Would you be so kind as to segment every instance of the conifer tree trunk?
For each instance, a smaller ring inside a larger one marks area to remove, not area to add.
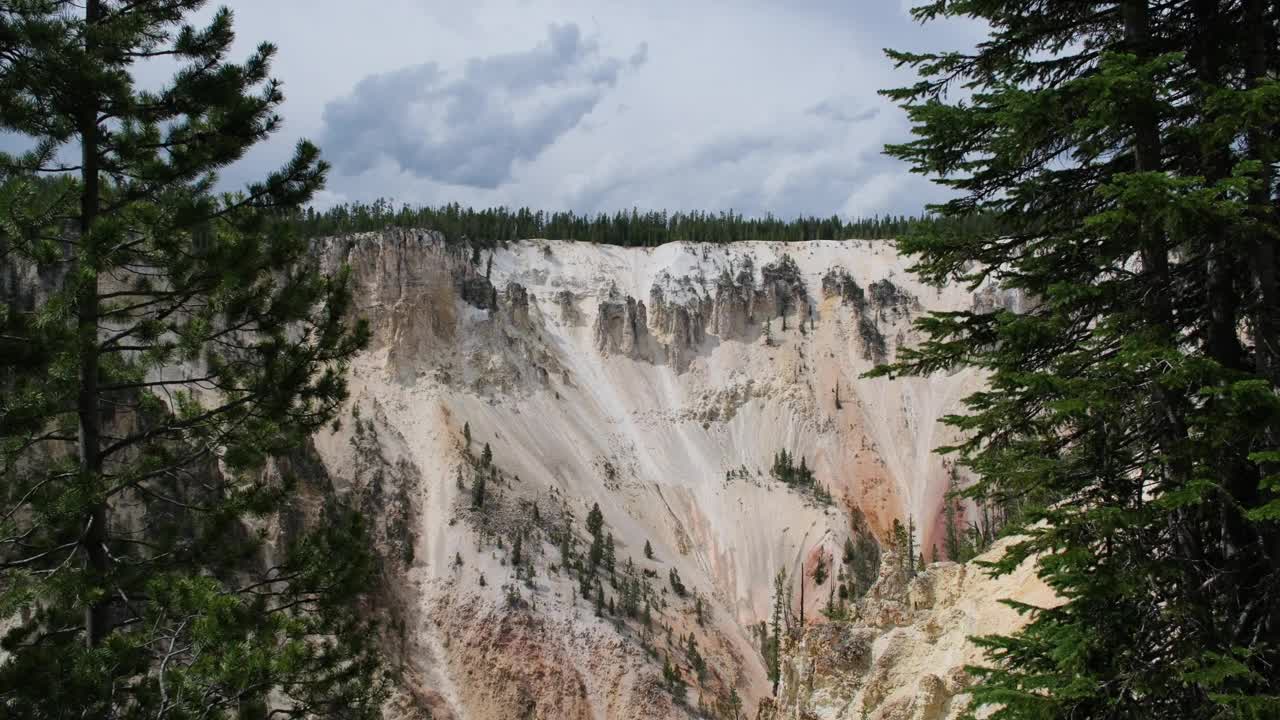
[[[1168,295],[1169,277],[1167,250],[1160,231],[1144,226],[1141,257],[1144,271],[1150,279],[1151,297],[1151,317],[1155,324],[1167,332],[1171,325],[1171,307]],[[1136,172],[1158,172],[1161,168],[1161,144],[1153,97],[1136,98],[1133,106],[1134,166]],[[1125,38],[1132,51],[1142,60],[1149,59],[1149,8],[1147,0],[1125,0],[1122,7]]]
[[[84,104],[78,123],[82,157],[81,177],[82,189],[78,244],[78,290],[77,307],[80,356],[78,402],[78,447],[81,482],[91,484],[90,493],[95,493],[101,471],[100,442],[101,419],[98,400],[98,261],[92,227],[99,210],[99,188],[97,146],[97,107],[95,89],[85,88],[82,94]],[[107,514],[104,501],[97,501],[90,506],[81,543],[87,566],[98,579],[106,574],[109,561],[105,545]],[[109,631],[108,605],[102,599],[90,601],[85,616],[87,646],[96,647]],[[86,53],[92,57],[94,48],[93,25],[99,18],[100,8],[98,0],[87,0],[85,8],[86,31],[85,35]]]
[[[1254,328],[1259,370],[1275,387],[1280,386],[1280,291],[1277,287],[1276,268],[1275,239],[1267,236],[1260,224],[1253,234],[1251,266],[1260,297],[1260,304]],[[1268,4],[1266,0],[1246,0],[1244,7],[1244,30],[1248,35],[1246,70],[1247,87],[1254,88],[1266,80],[1268,61],[1268,43],[1265,13]],[[1268,155],[1263,132],[1255,127],[1249,131],[1247,141],[1250,158],[1262,163],[1260,182],[1249,201],[1257,213],[1265,214],[1280,212],[1280,208],[1272,204],[1273,166],[1275,158]]]
[[[1148,218],[1141,223],[1139,243],[1143,275],[1146,279],[1145,292],[1148,299],[1148,321],[1156,332],[1155,341],[1160,344],[1171,346],[1176,342],[1170,290],[1172,286],[1169,268],[1168,245],[1162,228],[1151,226],[1156,220]],[[1154,95],[1147,95],[1135,99],[1132,112],[1134,172],[1159,172],[1163,169],[1161,136]],[[1186,440],[1186,427],[1180,415],[1178,399],[1166,389],[1157,389],[1158,400],[1163,418],[1158,431],[1159,443],[1168,462],[1168,472],[1177,478],[1185,480],[1190,473],[1187,463],[1181,459],[1180,447]],[[1121,7],[1125,40],[1130,49],[1142,62],[1151,59],[1150,10],[1148,0],[1125,0]],[[1138,482],[1133,490],[1140,496],[1141,486]]]
[[[1274,204],[1273,186],[1274,182],[1273,165],[1275,161],[1262,131],[1253,126],[1246,135],[1248,157],[1260,163],[1259,182],[1248,201],[1257,219],[1249,247],[1250,263],[1257,294],[1253,326],[1256,362],[1259,375],[1268,380],[1273,392],[1280,387],[1280,293],[1277,289],[1275,239],[1267,234],[1266,227],[1274,222],[1280,206]],[[1266,18],[1267,0],[1245,0],[1243,17],[1246,42],[1245,80],[1248,89],[1254,89],[1266,80],[1269,59],[1268,28]],[[1267,569],[1274,574],[1280,567],[1280,532],[1273,532],[1262,542],[1263,572]],[[1280,603],[1270,603],[1267,619],[1261,623],[1273,633],[1280,633]],[[1279,441],[1277,427],[1267,428],[1266,434],[1273,446]],[[1273,474],[1278,470],[1273,463],[1261,463],[1264,474]],[[1248,618],[1241,618],[1237,632],[1249,627]],[[1256,486],[1247,489],[1256,494]]]
[[[1206,306],[1208,313],[1205,343],[1206,354],[1227,368],[1242,369],[1243,351],[1239,341],[1238,322],[1239,303],[1235,283],[1237,264],[1233,243],[1222,220],[1211,222],[1206,253]],[[1195,0],[1193,13],[1200,30],[1193,41],[1192,54],[1196,73],[1205,89],[1222,86],[1223,45],[1219,39],[1230,33],[1218,0]],[[1219,182],[1228,177],[1231,171],[1230,147],[1225,142],[1217,142],[1207,151],[1208,165],[1200,170],[1209,182]]]

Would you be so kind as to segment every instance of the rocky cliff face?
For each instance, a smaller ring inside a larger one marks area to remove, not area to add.
[[[956,720],[968,707],[970,678],[964,666],[983,664],[983,655],[968,638],[991,634],[1007,634],[1022,626],[1027,619],[998,600],[1010,599],[1043,607],[1055,605],[1054,593],[1035,575],[1031,560],[1012,573],[994,579],[976,564],[936,563],[909,579],[891,554],[882,564],[879,578],[864,600],[852,608],[851,618],[812,624],[785,648],[778,696],[764,700],[757,720]],[[1000,542],[979,560],[996,560],[1009,541]]]
[[[831,241],[624,248],[552,241],[527,241],[477,253],[421,231],[390,230],[321,241],[316,246],[317,272],[352,265],[360,310],[374,327],[374,344],[357,362],[343,421],[315,440],[328,473],[382,520],[385,554],[401,563],[394,598],[399,691],[392,714],[466,718],[679,717],[717,706],[735,688],[750,713],[769,690],[754,628],[770,614],[772,577],[783,568],[794,578],[820,558],[836,556],[856,514],[882,536],[895,518],[914,517],[928,548],[949,474],[931,450],[953,438],[939,422],[980,380],[970,370],[927,378],[862,380],[862,373],[912,339],[911,320],[927,308],[970,307],[979,300],[966,290],[922,288],[887,243]],[[825,505],[808,489],[788,486],[770,476],[771,461],[781,449],[804,461],[834,500]],[[592,542],[585,519],[597,504],[615,556],[614,570],[583,574]],[[830,596],[832,578],[821,583],[805,572],[805,613],[814,618]],[[688,687],[683,699],[661,675],[667,660]],[[688,651],[691,637],[707,669],[699,673]],[[365,489],[371,476],[380,479],[376,497]]]

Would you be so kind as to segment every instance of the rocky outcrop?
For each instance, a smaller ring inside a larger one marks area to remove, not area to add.
[[[987,285],[972,294],[972,312],[983,314],[993,312],[998,309],[1006,310],[1016,313],[1023,313],[1030,310],[1025,301],[1025,297],[1019,290],[1002,289],[992,285]]]
[[[529,298],[526,289],[520,284],[516,282],[508,282],[504,292],[505,309],[512,324],[518,327],[529,328]]]
[[[723,340],[746,339],[751,321],[751,299],[754,294],[754,279],[749,275],[735,279],[726,269],[717,282],[716,293],[710,312],[710,331]]]
[[[455,277],[460,297],[466,302],[474,307],[481,309],[497,309],[498,299],[496,288],[484,277],[464,269],[465,270],[455,270]]]
[[[562,289],[555,293],[553,300],[560,313],[560,318],[566,325],[575,326],[581,324],[582,320],[581,313],[577,310],[576,301],[574,295],[571,291]]]
[[[804,281],[798,266],[789,254],[784,254],[780,259],[761,267],[761,283],[753,294],[749,316],[757,320],[764,321],[797,314],[801,317],[807,317],[809,303]]]
[[[969,640],[970,636],[1015,632],[1026,619],[998,601],[1005,598],[1046,607],[1058,602],[1050,589],[1037,578],[1030,560],[1011,574],[992,579],[976,562],[994,560],[1012,540],[1004,540],[972,564],[936,563],[909,579],[891,554],[886,555],[876,584],[853,609],[849,618],[810,626],[785,652],[780,690],[776,702],[762,706],[761,720],[796,720],[817,717],[839,720],[955,720],[968,708],[970,679],[963,667],[984,662],[982,652]]]
[[[822,290],[825,298],[839,297],[843,304],[852,306],[858,313],[866,309],[866,295],[863,289],[843,267],[830,268],[822,279]]]
[[[650,291],[650,328],[665,352],[665,360],[678,372],[685,371],[705,336],[704,318],[701,299],[696,296],[685,304],[668,301],[661,286],[655,284]]]
[[[593,330],[593,335],[596,349],[603,355],[617,355],[639,359],[644,358],[648,331],[647,312],[643,302],[637,301],[629,295],[623,297],[617,292],[616,288],[612,288],[606,298],[600,301]]]
[[[920,308],[918,300],[914,295],[900,287],[887,277],[870,284],[868,291],[869,306],[877,311],[881,319],[887,318],[899,319]]]

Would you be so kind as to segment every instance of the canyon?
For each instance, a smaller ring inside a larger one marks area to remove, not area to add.
[[[942,422],[983,379],[971,368],[924,377],[866,378],[862,374],[918,338],[910,323],[929,309],[1016,307],[1020,298],[990,288],[930,287],[918,282],[890,243],[879,241],[746,242],[717,245],[674,242],[650,249],[535,239],[483,248],[412,228],[317,239],[314,271],[329,273],[351,266],[359,315],[371,322],[373,341],[352,367],[351,396],[338,421],[312,441],[335,491],[368,513],[387,569],[380,602],[397,680],[391,714],[445,718],[569,717],[612,718],[695,716],[735,695],[748,715],[771,693],[758,632],[773,608],[773,578],[785,570],[798,612],[818,623],[833,598],[841,549],[858,530],[884,543],[894,520],[914,523],[921,554],[940,560],[943,497],[957,473],[934,449],[957,438]],[[585,521],[597,506],[617,564],[591,587],[565,568],[565,552],[582,559],[592,538]],[[782,450],[812,473],[811,487],[780,482],[770,470]],[[690,686],[681,703],[663,685],[663,663],[671,663]],[[700,673],[687,659],[687,645],[695,643],[706,668]]]

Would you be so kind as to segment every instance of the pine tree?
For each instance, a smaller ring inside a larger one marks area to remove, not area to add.
[[[786,582],[786,570],[779,571],[774,581],[774,601],[772,615],[772,634],[768,648],[768,674],[772,684],[772,695],[776,697],[780,680],[781,662],[781,641],[784,618],[788,613],[790,589]]]
[[[561,564],[567,570],[571,567],[572,561],[572,532],[567,522],[560,534],[560,546]]]
[[[682,582],[678,572],[674,566],[669,571],[669,583],[674,593],[679,597],[684,598],[688,591]]]
[[[965,546],[964,539],[959,526],[959,501],[955,496],[958,491],[953,475],[951,479],[948,492],[944,499],[944,542],[943,546],[948,559],[957,562],[965,562],[971,557]]]
[[[472,484],[472,493],[471,504],[472,508],[483,510],[486,497],[486,481],[484,473],[477,473]]]
[[[470,432],[469,422],[464,422],[463,435],[466,447],[469,450],[471,446],[472,439],[471,430]]]
[[[916,555],[916,547],[915,528],[913,516],[908,516],[908,521],[905,534],[906,542],[904,554],[905,565],[908,571],[908,576],[914,576],[916,572],[916,568],[914,560]]]
[[[894,552],[898,554],[899,565],[901,565],[904,557],[908,557],[907,552],[908,539],[906,527],[899,520],[895,518],[891,526],[890,537],[891,544]]]
[[[920,72],[920,82],[887,94],[907,107],[918,138],[888,150],[958,193],[936,211],[957,222],[980,213],[994,217],[993,225],[960,231],[920,227],[898,243],[928,282],[975,288],[984,282],[1022,293],[1029,302],[1018,311],[936,313],[918,323],[927,339],[882,373],[928,373],[970,364],[983,370],[990,388],[967,399],[967,413],[949,420],[966,434],[957,450],[977,480],[962,494],[991,507],[991,521],[1016,524],[1022,539],[1008,547],[994,568],[1005,573],[1030,558],[1064,603],[1048,611],[1025,608],[1031,622],[1014,635],[981,639],[992,667],[978,671],[973,700],[994,718],[1276,717],[1280,710],[1280,459],[1280,293],[1277,288],[1276,162],[1280,151],[1276,6],[1264,0],[1098,3],[974,1],[929,3],[915,12],[922,21],[953,15],[977,18],[989,37],[964,53],[890,54]],[[995,531],[985,518],[978,539]]]
[[[483,468],[487,468],[492,464],[493,456],[489,443],[486,442],[483,448],[480,460],[480,466]]]
[[[738,720],[742,717],[743,703],[739,694],[737,693],[736,688],[730,688],[730,693],[724,705],[722,716],[728,720]]]
[[[349,273],[316,271],[305,240],[286,223],[322,186],[327,169],[314,146],[302,141],[284,168],[238,193],[214,193],[215,174],[279,128],[280,86],[269,75],[274,46],[261,44],[240,65],[229,60],[234,38],[230,11],[215,10],[202,28],[185,25],[205,3],[198,0],[154,2],[32,0],[0,8],[0,133],[33,141],[31,152],[0,155],[0,250],[6,278],[39,278],[43,286],[0,288],[0,610],[6,618],[0,696],[5,717],[264,716],[279,706],[368,718],[379,713],[372,631],[354,614],[354,602],[377,576],[359,517],[336,500],[317,510],[317,521],[278,541],[270,563],[264,562],[260,537],[245,524],[299,511],[292,490],[310,478],[263,478],[266,459],[305,448],[309,434],[330,422],[346,395],[344,368],[368,336],[364,323],[351,322]],[[164,84],[158,82],[170,62],[179,69]]]
[[[673,696],[681,703],[684,699],[686,690],[685,683],[681,675],[678,667],[670,662],[669,656],[664,656],[663,677],[663,681],[664,685]]]
[[[615,567],[616,563],[615,552],[615,545],[612,533],[611,532],[606,535],[603,554],[603,563],[609,574],[612,580],[615,576]]]
[[[586,519],[587,528],[590,535],[596,537],[601,535],[603,527],[603,516],[598,504],[594,502],[592,508],[589,512]]]
[[[586,518],[587,529],[592,539],[588,554],[588,567],[593,571],[604,560],[605,544],[602,536],[603,524],[603,516],[598,503],[594,503]]]
[[[643,551],[645,558],[652,560],[654,556],[653,550],[649,540],[646,539],[644,546]]]
[[[686,648],[686,657],[699,680],[703,679],[706,669],[705,662],[698,649],[694,635],[691,632],[688,637]]]

